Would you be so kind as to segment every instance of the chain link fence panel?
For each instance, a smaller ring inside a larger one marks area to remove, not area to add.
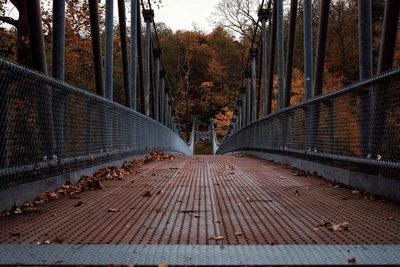
[[[31,182],[94,165],[145,153],[156,150],[192,154],[185,141],[170,129],[146,116],[116,103],[54,80],[35,72],[2,60],[0,61],[0,190]]]
[[[382,174],[383,173],[398,178],[400,173],[400,70],[395,70],[374,78],[310,100],[285,109],[253,123],[241,129],[237,132],[231,131],[231,135],[227,137],[216,153],[223,154],[230,152],[251,150],[289,155],[347,168],[359,168],[364,171]]]

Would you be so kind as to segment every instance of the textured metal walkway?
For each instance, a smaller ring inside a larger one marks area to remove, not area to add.
[[[0,259],[6,251],[14,251],[19,247],[24,251],[28,248],[35,250],[70,248],[67,244],[138,245],[188,245],[192,250],[194,245],[268,245],[269,249],[279,245],[316,245],[316,248],[323,245],[386,245],[399,252],[400,236],[400,205],[347,188],[317,177],[307,177],[300,172],[287,167],[252,158],[236,156],[194,156],[159,162],[153,162],[138,169],[136,174],[127,176],[120,181],[105,181],[103,190],[83,192],[78,195],[83,204],[75,207],[77,200],[64,197],[41,205],[41,212],[17,214],[0,218]],[[318,249],[312,250],[318,254]]]

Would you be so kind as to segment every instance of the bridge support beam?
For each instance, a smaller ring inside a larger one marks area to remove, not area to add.
[[[257,80],[256,73],[256,65],[257,55],[257,51],[258,50],[254,49],[250,51],[251,63],[251,110],[251,114],[250,123],[256,121],[257,117],[257,104],[256,106],[257,99],[257,95],[256,90],[257,92],[256,78]]]
[[[143,15],[146,23],[146,58],[145,56],[146,62],[146,72],[144,84],[144,114],[148,116],[150,116],[150,99],[151,77],[151,62],[152,54],[151,56],[152,51],[151,24],[153,22],[154,16],[154,11],[150,9],[143,11]]]
[[[104,81],[103,74],[103,62],[101,52],[100,32],[99,25],[98,2],[97,0],[89,0],[90,20],[91,33],[92,41],[92,45],[94,65],[95,75],[96,91],[97,95],[104,97],[105,93]]]

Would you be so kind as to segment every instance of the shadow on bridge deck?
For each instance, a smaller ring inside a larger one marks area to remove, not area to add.
[[[159,162],[153,162],[138,169],[137,173],[125,177],[120,181],[104,181],[104,190],[83,192],[78,195],[83,204],[77,207],[73,204],[78,200],[64,197],[42,205],[40,213],[17,214],[0,218],[0,241],[3,254],[5,247],[15,244],[31,245],[42,248],[51,247],[53,243],[72,244],[165,245],[268,245],[272,247],[283,245],[400,245],[400,205],[347,188],[317,177],[308,177],[293,169],[263,160],[236,155],[229,156],[202,156],[178,157],[174,160]],[[51,245],[36,245],[49,241]]]

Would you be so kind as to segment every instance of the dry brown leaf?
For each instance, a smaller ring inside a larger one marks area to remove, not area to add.
[[[79,200],[73,205],[76,207],[78,207],[82,205],[83,203],[83,202]]]
[[[115,212],[113,213],[118,212],[120,211],[118,209],[110,208],[109,207],[108,212]]]
[[[235,236],[239,236],[243,235],[243,233],[239,231],[238,231],[234,233]]]
[[[150,191],[147,191],[141,196],[146,197],[151,197],[152,195]]]
[[[342,223],[337,224],[333,224],[327,229],[334,231],[348,231],[349,227],[349,223],[348,222],[344,222]]]
[[[217,236],[210,238],[213,239],[217,241],[225,239],[224,238],[224,236]]]
[[[56,236],[53,240],[52,242],[55,243],[60,244],[64,242],[64,239],[61,237]]]
[[[356,263],[356,259],[357,258],[353,257],[348,259],[348,263]]]

